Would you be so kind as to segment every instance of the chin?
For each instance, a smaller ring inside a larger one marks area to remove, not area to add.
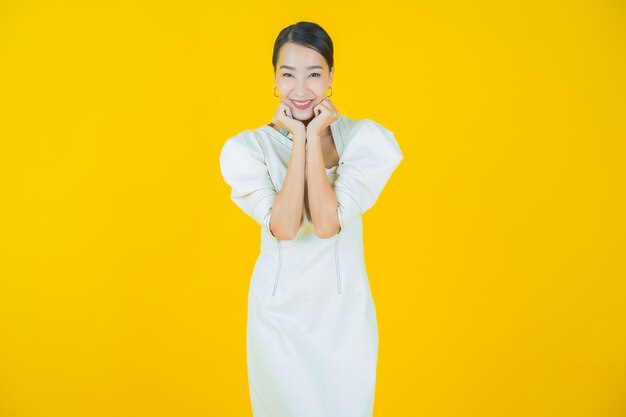
[[[301,121],[306,122],[311,120],[315,117],[312,114],[305,117],[299,116],[295,116],[294,118]]]
[[[313,112],[311,111],[302,112],[297,109],[292,109],[291,111],[293,118],[300,120],[307,120],[311,118]]]

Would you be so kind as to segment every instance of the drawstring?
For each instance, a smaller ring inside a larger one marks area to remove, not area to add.
[[[340,294],[341,292],[341,279],[340,272],[339,255],[338,244],[339,246],[339,241],[341,234],[338,234],[337,237],[335,244],[335,261],[336,267],[337,289],[337,293]]]
[[[282,263],[282,250],[281,243],[280,239],[275,240],[277,241],[279,251],[278,266],[275,279],[274,288],[273,287],[272,297],[275,294],[281,269]]]

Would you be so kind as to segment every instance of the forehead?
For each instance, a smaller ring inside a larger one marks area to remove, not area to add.
[[[305,46],[289,42],[281,47],[277,63],[278,69],[282,65],[286,65],[294,67],[297,69],[306,69],[307,66],[314,65],[320,65],[325,68],[325,59],[320,53],[313,49]]]

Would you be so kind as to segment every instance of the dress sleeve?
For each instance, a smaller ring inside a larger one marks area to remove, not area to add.
[[[228,139],[223,146],[220,155],[220,170],[225,181],[231,188],[231,198],[233,202],[267,231],[270,235],[275,237],[271,232],[269,225],[271,216],[271,209],[277,196],[276,190],[271,180],[262,150],[259,144],[251,135],[240,134]]]
[[[354,129],[355,130],[343,153],[337,172],[338,176],[335,181],[334,188],[338,202],[338,215],[340,226],[339,235],[350,222],[373,206],[385,185],[402,159],[403,155],[395,138],[393,132],[376,122],[369,119],[362,119]]]

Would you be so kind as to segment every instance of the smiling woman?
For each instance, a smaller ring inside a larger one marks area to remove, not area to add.
[[[334,73],[332,41],[326,32],[316,23],[300,22],[282,30],[275,43],[273,56],[274,76],[281,101],[272,123],[239,133],[225,142],[220,155],[221,173],[232,189],[231,199],[261,226],[261,250],[250,282],[248,304],[247,339],[247,361],[251,402],[255,417],[371,417],[373,410],[378,350],[378,333],[375,309],[364,261],[361,215],[372,207],[403,156],[392,132],[371,119],[354,120],[339,114],[325,92],[332,82]],[[282,128],[294,134],[291,140],[281,133]]]
[[[307,121],[313,117],[312,107],[326,98],[326,90],[332,87],[334,75],[334,47],[331,38],[321,26],[310,22],[300,22],[282,30],[275,41],[272,60],[275,76],[275,82],[281,101],[291,104],[296,111],[292,113],[294,118]]]

